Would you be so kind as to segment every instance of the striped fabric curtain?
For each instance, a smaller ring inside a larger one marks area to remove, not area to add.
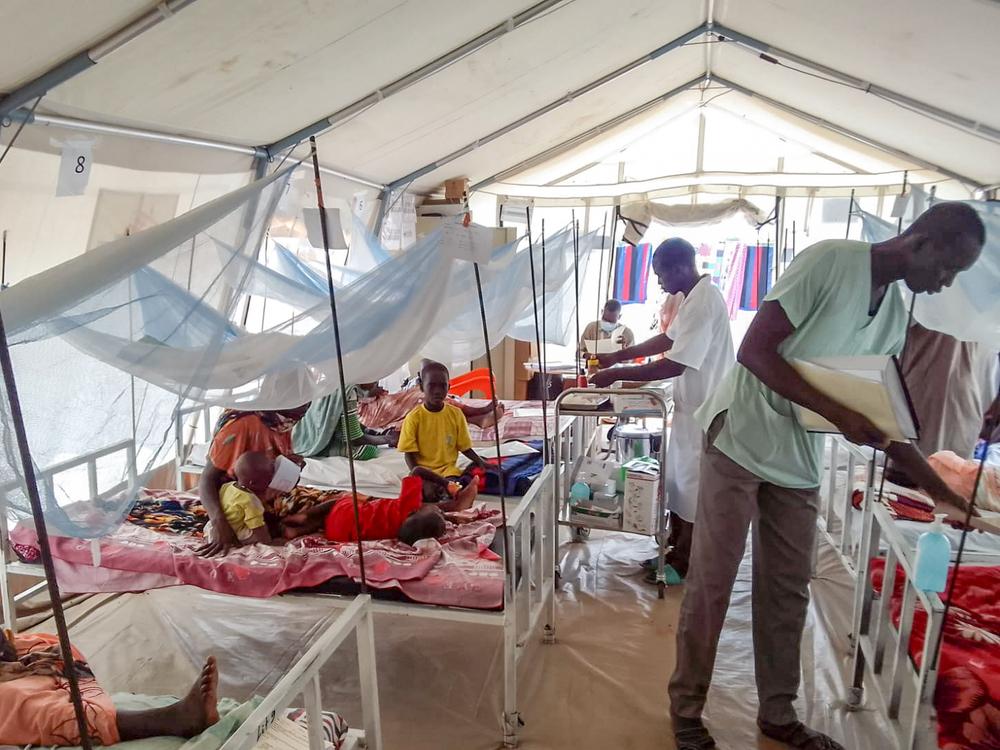
[[[616,250],[614,284],[613,297],[617,299],[623,304],[638,303],[645,303],[647,298],[647,291],[652,253],[652,244],[644,243],[637,246],[631,245],[619,245]]]
[[[740,308],[744,310],[756,311],[772,286],[772,272],[774,257],[774,247],[770,244],[764,245],[751,245],[746,248],[745,270],[744,274]]]

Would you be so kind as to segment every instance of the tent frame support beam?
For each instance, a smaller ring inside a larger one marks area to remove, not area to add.
[[[533,21],[556,6],[560,5],[565,0],[542,0],[524,11],[512,17],[439,57],[359,99],[324,118],[302,128],[267,146],[268,151],[273,154],[294,146],[307,139],[334,128],[387,98],[400,92],[432,76],[456,62],[478,51],[498,39]]]
[[[763,61],[774,63],[776,58],[807,68],[816,73],[835,79],[856,89],[861,93],[871,94],[954,127],[980,135],[996,141],[1000,141],[1000,130],[989,126],[970,118],[964,117],[913,98],[798,55],[770,45],[758,39],[721,25],[714,24],[709,32],[735,42],[737,46],[756,52]]]
[[[0,100],[0,117],[4,117],[31,100],[43,96],[53,88],[65,82],[98,63],[101,59],[119,49],[145,32],[171,17],[175,13],[192,3],[196,0],[166,0],[140,17],[105,37],[95,45],[70,57],[32,80],[25,83],[9,93]]]
[[[983,188],[981,183],[967,176],[958,173],[848,129],[823,118],[816,116],[723,78],[713,74],[712,79],[715,83],[720,84],[751,98],[755,98],[775,108],[819,126],[823,127],[842,136],[867,145],[926,169],[934,171],[978,189]]]
[[[699,76],[663,94],[611,119],[601,123],[582,133],[558,144],[476,183],[470,187],[470,191],[480,190],[487,186],[502,181],[511,176],[519,174],[543,163],[597,137],[605,132],[631,120],[652,108],[703,82],[704,75]]]
[[[518,119],[478,139],[447,155],[389,183],[386,188],[394,189],[408,185],[414,181],[483,146],[602,86],[607,84],[689,42],[704,34],[708,28],[703,24],[613,71]],[[703,74],[698,80],[704,80]]]
[[[241,145],[214,140],[171,134],[145,129],[108,124],[75,118],[35,113],[31,115],[25,109],[19,109],[7,115],[14,121],[24,121],[30,124],[58,127],[81,132],[124,137],[154,142],[188,146],[242,154],[255,158],[270,159],[266,148]],[[380,183],[333,168],[321,166],[321,171],[332,176],[379,190],[385,187]]]

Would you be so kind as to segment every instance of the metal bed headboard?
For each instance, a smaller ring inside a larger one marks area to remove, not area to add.
[[[36,478],[41,487],[51,495],[55,493],[55,477],[82,466],[87,467],[88,501],[103,500],[129,487],[138,485],[135,442],[127,439],[37,471]],[[10,548],[7,500],[11,493],[16,491],[27,492],[21,481],[15,480],[0,486],[0,602],[2,606],[4,626],[16,631],[16,604],[27,599],[43,590],[47,585],[44,580],[17,595],[13,595],[9,579],[11,573],[33,577],[44,577],[41,567],[36,565],[26,565],[16,561]],[[125,453],[128,478],[109,488],[100,491],[98,481],[97,462],[101,459],[121,452]],[[95,565],[99,564],[99,547],[92,545]]]

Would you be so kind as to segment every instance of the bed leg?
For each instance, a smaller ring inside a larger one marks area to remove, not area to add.
[[[323,750],[324,746],[321,694],[319,676],[317,675],[307,683],[303,689],[303,695],[307,718],[310,750]]]
[[[848,689],[846,701],[845,709],[850,712],[858,711],[862,709],[864,690],[860,687],[852,687]]]
[[[359,673],[366,748],[370,750],[382,750],[382,743],[379,699],[377,681],[373,618],[370,608],[358,624],[356,633],[358,653]]]
[[[517,664],[516,623],[513,628],[508,623],[505,627],[504,644],[504,690],[503,741],[504,747],[513,748],[518,746],[518,732],[521,721],[517,706]]]
[[[17,627],[16,605],[10,583],[7,565],[9,542],[8,532],[7,511],[5,499],[0,501],[0,604],[2,604],[3,626],[16,633]]]

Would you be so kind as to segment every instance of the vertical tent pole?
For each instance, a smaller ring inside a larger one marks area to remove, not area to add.
[[[906,193],[908,185],[908,170],[904,172],[903,181],[900,195],[904,196]],[[901,212],[897,222],[897,235],[902,232],[902,226],[905,210]]]
[[[17,390],[4,323],[0,313],[0,365],[6,387],[11,419],[18,447],[24,482],[32,512],[42,561],[51,601],[65,673],[82,748],[89,750],[93,747],[88,728],[73,655],[52,556],[47,528],[27,438],[23,416]]]
[[[7,230],[5,229],[2,234],[2,257],[0,257],[0,289],[5,288],[6,286],[6,266],[7,244]]]
[[[579,226],[575,216],[575,208],[571,213],[573,237],[574,267],[574,308],[575,330],[576,337],[575,344],[576,376],[580,375],[585,371],[580,366],[580,344],[581,340],[580,323],[580,312],[579,261]]]
[[[315,136],[310,136],[311,155],[326,265],[328,288],[341,393],[344,424],[347,428],[347,416],[349,408],[348,391],[344,370],[340,331],[336,302],[336,297],[333,281],[327,220],[323,198],[322,187]],[[359,509],[356,475],[354,461],[354,448],[349,429],[345,429],[345,434],[356,530],[361,582],[361,593],[368,594]]]
[[[545,224],[544,216],[541,221],[541,245],[542,249],[541,268],[541,294],[542,304],[541,309],[542,339],[543,351],[547,346],[547,327],[546,302],[547,298],[546,257]],[[547,402],[549,384],[548,380],[547,361],[547,352],[539,352],[540,365],[542,369],[543,390],[544,392],[543,400]],[[556,439],[558,439],[558,425],[556,425]]]
[[[542,340],[539,319],[539,310],[535,271],[533,240],[531,230],[531,224],[530,207],[525,207],[527,230],[527,237],[528,241],[535,330],[539,365],[539,375],[542,387],[543,445],[543,464],[549,464],[549,457],[547,407],[547,382],[541,366],[542,356]]]
[[[618,207],[616,205],[612,218],[610,232],[610,245],[609,264],[605,298],[612,299],[612,295],[615,261],[616,263],[616,253],[615,234],[618,220],[620,215]]]
[[[602,243],[599,258],[599,264],[597,272],[596,299],[597,316],[595,320],[600,321],[602,317],[601,296],[601,287],[603,264],[607,240],[607,214],[605,213],[604,221],[602,224]]]
[[[849,238],[851,223],[854,211],[854,203],[855,189],[852,188],[850,195],[849,204],[849,210],[847,220],[847,224],[845,234],[845,240]]]

